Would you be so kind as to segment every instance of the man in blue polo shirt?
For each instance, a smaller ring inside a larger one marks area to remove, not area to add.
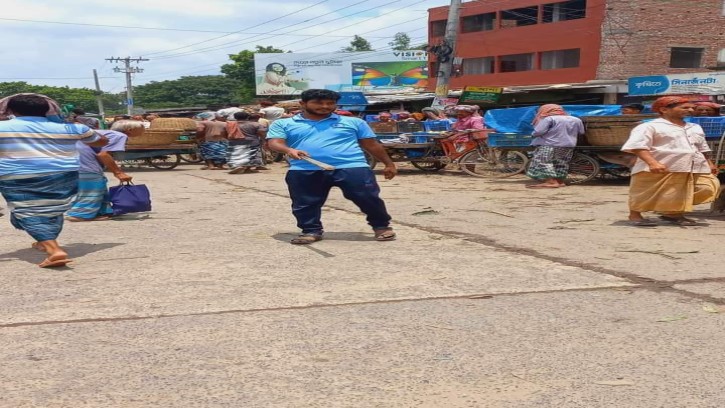
[[[324,232],[321,221],[321,210],[332,187],[339,187],[345,197],[355,203],[367,217],[367,221],[374,231],[376,240],[385,241],[395,240],[395,234],[390,226],[390,218],[383,201],[379,196],[380,189],[364,155],[363,148],[384,164],[384,177],[391,180],[397,173],[396,167],[367,124],[362,119],[341,116],[334,114],[340,95],[332,90],[310,89],[301,94],[302,113],[290,118],[277,120],[270,127],[267,137],[270,149],[287,155],[291,158],[289,171],[286,178],[292,203],[292,210],[302,234],[290,242],[294,244],[308,244],[321,240]],[[303,158],[311,158],[335,166],[335,170],[323,170]]]

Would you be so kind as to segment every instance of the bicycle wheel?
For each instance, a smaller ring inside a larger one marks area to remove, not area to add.
[[[147,164],[157,169],[164,170],[170,170],[178,166],[181,161],[181,158],[179,154],[169,155],[157,156],[150,158],[146,159]]]
[[[596,159],[586,154],[580,153],[575,153],[569,165],[569,170],[567,180],[568,184],[579,184],[587,182],[595,178],[600,171],[600,165]]]
[[[418,169],[423,171],[430,172],[435,172],[439,171],[447,166],[447,164],[437,160],[434,161],[411,161],[411,164]]]
[[[203,161],[200,154],[199,155],[198,151],[194,151],[193,153],[185,154],[180,154],[180,160],[184,162],[193,164],[200,163]]]
[[[484,148],[480,149],[475,149],[467,153],[459,159],[458,163],[461,170],[466,173],[473,176],[482,177],[503,178],[522,173],[525,169],[528,162],[528,158],[524,153],[514,150],[504,150],[492,148]]]

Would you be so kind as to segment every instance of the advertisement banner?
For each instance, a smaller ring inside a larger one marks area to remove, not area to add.
[[[493,103],[497,103],[503,91],[503,87],[484,87],[466,86],[460,97],[460,103],[464,104],[469,103],[478,104]]]
[[[366,92],[380,90],[396,90],[425,88],[428,84],[427,52],[418,50],[404,51],[313,53],[255,53],[256,89],[257,95],[296,95],[307,89],[328,89],[336,91],[351,91]]]
[[[635,96],[664,95],[700,94],[705,95],[716,95],[725,94],[725,72],[707,72],[701,73],[669,75],[647,76],[629,78],[629,96]]]

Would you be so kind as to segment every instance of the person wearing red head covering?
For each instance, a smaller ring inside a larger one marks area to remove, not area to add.
[[[569,164],[573,156],[579,135],[583,135],[585,131],[583,123],[580,119],[569,115],[560,105],[548,104],[540,107],[533,122],[534,126],[532,145],[536,147],[530,164],[527,171],[527,176],[539,182],[527,186],[527,188],[557,188],[564,187],[569,171]]]
[[[660,213],[661,220],[679,225],[698,225],[695,221],[685,217],[684,214],[692,211],[694,205],[710,202],[717,198],[720,185],[716,176],[718,169],[704,154],[711,151],[706,142],[704,132],[699,125],[685,122],[684,118],[693,114],[695,105],[685,98],[679,97],[663,97],[656,100],[652,106],[652,110],[660,115],[660,118],[639,125],[633,129],[622,150],[637,156],[632,172],[629,197],[629,220],[633,226],[651,227],[657,225],[656,221],[642,217],[643,212],[652,211]]]
[[[720,117],[720,109],[723,106],[712,102],[696,102],[695,105],[695,111],[693,116],[702,117]]]

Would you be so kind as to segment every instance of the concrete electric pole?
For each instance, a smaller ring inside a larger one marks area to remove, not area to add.
[[[439,68],[436,85],[436,96],[440,98],[444,98],[448,96],[449,84],[453,71],[455,51],[458,33],[459,19],[461,4],[462,0],[451,0],[448,15],[444,40],[444,46],[450,49],[450,54],[441,60],[439,56]]]
[[[140,58],[132,58],[128,57],[124,58],[118,58],[112,57],[105,60],[112,62],[124,62],[124,68],[118,67],[114,68],[114,72],[122,72],[126,74],[127,110],[128,115],[132,115],[134,103],[133,99],[132,78],[131,74],[144,72],[142,68],[131,66],[131,62],[141,63],[139,62],[149,61],[148,59]]]
[[[101,117],[102,123],[105,118],[105,114],[103,101],[102,96],[103,94],[101,90],[98,75],[96,69],[93,69],[93,75],[95,84],[96,94],[96,98],[98,106],[99,112],[98,112]]]

